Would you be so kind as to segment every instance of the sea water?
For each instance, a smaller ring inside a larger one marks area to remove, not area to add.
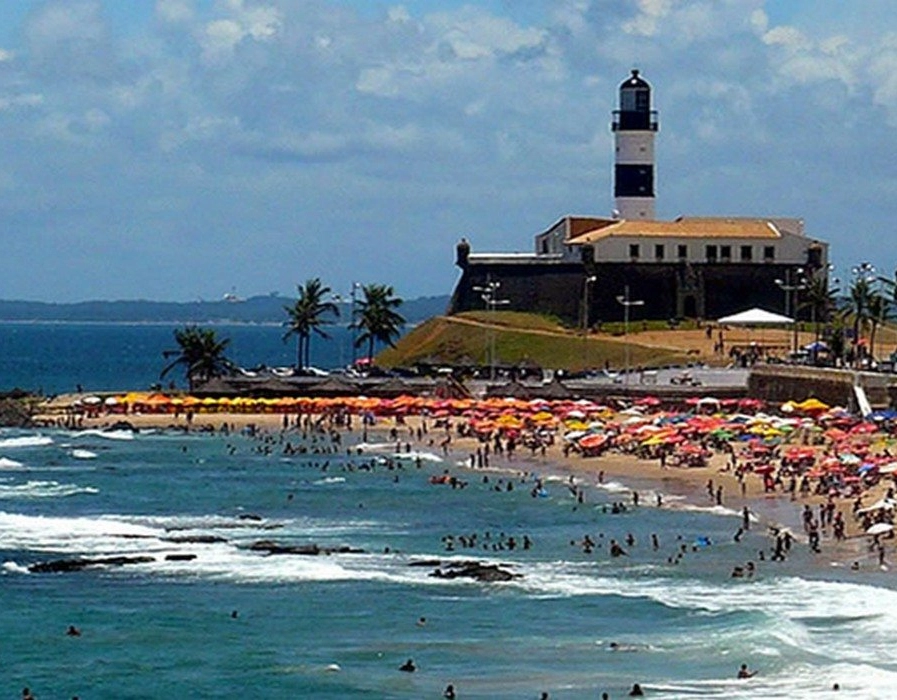
[[[79,387],[85,391],[145,390],[156,384],[185,386],[183,369],[176,368],[161,379],[160,374],[169,362],[163,353],[177,349],[173,332],[184,324],[66,323],[35,322],[31,323],[0,322],[0,392],[16,387],[49,395],[75,391]],[[285,328],[275,324],[217,324],[210,326],[219,338],[230,340],[226,355],[238,365],[247,368],[293,366],[296,361],[296,336],[284,339]],[[342,367],[366,353],[366,348],[353,350],[353,332],[345,326],[327,326],[327,339],[314,335],[311,345],[311,364],[326,369]]]
[[[623,697],[637,681],[651,698],[819,698],[837,682],[850,697],[892,698],[897,687],[897,599],[890,576],[864,563],[860,571],[831,570],[797,543],[786,563],[759,561],[756,552],[768,543],[759,523],[736,544],[740,513],[668,497],[659,508],[647,484],[583,481],[584,503],[578,503],[564,475],[535,460],[488,471],[466,469],[467,455],[424,452],[405,457],[392,470],[381,460],[371,469],[359,468],[391,454],[391,445],[367,446],[365,455],[346,457],[347,435],[341,454],[286,455],[277,436],[267,446],[250,436],[116,431],[0,430],[0,693],[13,698],[27,685],[39,698],[242,698],[438,698],[451,682],[460,698],[574,698]],[[151,556],[147,563],[60,573],[28,573],[32,564],[61,558]],[[471,560],[498,565],[519,576],[505,583],[431,577],[447,562]],[[354,553],[266,555],[249,547],[259,541],[362,550]],[[446,551],[446,537],[477,533],[477,548]],[[607,543],[632,534],[627,556],[610,557]],[[731,571],[751,559],[758,566],[754,578],[731,578]],[[461,489],[429,481],[447,470],[468,485]],[[520,477],[516,470],[540,473],[545,494],[533,496],[534,476]],[[532,540],[531,548],[497,549],[496,542]],[[742,662],[759,672],[752,680],[735,679]],[[589,554],[579,544],[586,534],[599,545]],[[410,657],[419,669],[411,674],[397,670]],[[640,506],[632,505],[631,488],[641,490]],[[626,502],[626,512],[612,513],[614,502]],[[65,635],[69,624],[81,629],[77,638]],[[294,433],[284,438],[297,447],[303,439]],[[165,558],[193,554],[190,561]]]

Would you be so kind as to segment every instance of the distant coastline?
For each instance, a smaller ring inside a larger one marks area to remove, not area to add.
[[[239,301],[158,302],[147,300],[119,301],[93,301],[60,303],[8,300],[0,300],[0,323],[72,323],[145,325],[174,324],[243,325],[280,325],[285,319],[284,306],[293,301],[290,297],[268,295],[252,297]],[[446,295],[405,300],[401,312],[410,326],[433,316],[445,313],[450,298]],[[348,307],[345,311],[346,318],[341,320],[348,324]]]

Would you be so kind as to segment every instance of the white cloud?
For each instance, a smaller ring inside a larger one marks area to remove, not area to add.
[[[192,0],[157,0],[156,5],[156,15],[164,22],[174,24],[182,24],[187,23],[193,20],[195,16],[195,9]]]
[[[241,0],[226,0],[223,7],[229,16],[218,18],[207,23],[203,28],[198,39],[203,51],[204,60],[215,65],[229,59],[238,45],[245,39],[257,41],[266,41],[276,36],[282,25],[281,13],[275,7],[249,4]]]
[[[496,17],[481,11],[466,8],[455,15],[436,15],[426,23],[437,37],[439,43],[443,43],[449,47],[455,56],[463,60],[474,60],[512,54],[539,47],[545,42],[546,34],[542,29],[523,27],[506,18]]]
[[[757,32],[764,33],[768,30],[769,22],[768,16],[764,10],[760,9],[757,9],[751,12],[749,21],[751,25]]]
[[[812,42],[801,31],[794,27],[786,26],[779,26],[771,29],[763,35],[763,42],[772,46],[780,46],[792,51],[806,51],[812,47]]]
[[[395,72],[392,67],[382,66],[375,67],[363,68],[356,83],[356,89],[363,93],[367,93],[383,97],[392,97],[398,94],[398,88],[394,80]]]
[[[637,0],[638,14],[630,20],[623,23],[622,28],[624,32],[643,36],[651,36],[657,33],[661,21],[670,14],[673,8],[673,0]]]
[[[8,97],[0,97],[0,111],[7,111],[20,108],[37,107],[44,103],[43,95],[32,93]]]
[[[412,19],[410,14],[404,6],[400,5],[398,6],[390,7],[387,12],[388,20],[393,23],[400,24],[406,24],[410,23]]]

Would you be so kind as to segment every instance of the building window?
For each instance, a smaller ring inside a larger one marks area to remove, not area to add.
[[[655,259],[658,261],[663,261],[665,257],[665,246],[662,244],[655,244]]]
[[[752,262],[752,247],[748,245],[743,245],[740,249],[740,258],[742,262]]]
[[[677,255],[680,260],[687,260],[687,246],[683,244],[677,245]]]
[[[706,262],[716,262],[718,255],[718,249],[716,245],[706,245]]]
[[[640,248],[639,244],[629,244],[629,257],[634,260],[639,259],[640,255]]]
[[[764,252],[763,256],[765,261],[769,262],[775,260],[775,250],[774,246],[764,246]]]
[[[731,262],[731,246],[727,245],[720,246],[720,256],[723,262]]]

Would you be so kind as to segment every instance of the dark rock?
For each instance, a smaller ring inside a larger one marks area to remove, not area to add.
[[[183,536],[178,536],[162,538],[162,541],[176,543],[204,544],[215,543],[222,543],[227,542],[227,539],[216,535],[185,535]]]
[[[433,571],[430,575],[437,578],[451,579],[460,578],[470,578],[483,582],[501,582],[523,577],[522,576],[501,568],[497,565],[485,564],[474,561],[467,561],[463,562],[450,562]]]
[[[54,560],[35,563],[28,567],[29,572],[36,573],[65,573],[79,571],[89,567],[106,566],[121,566],[132,564],[150,563],[155,561],[155,557],[145,556],[116,556],[114,557],[71,559]]]
[[[441,560],[436,559],[434,560],[422,560],[409,562],[407,566],[416,567],[440,567],[442,563]]]
[[[285,555],[307,555],[311,556],[325,554],[323,555],[338,554],[357,554],[364,553],[364,549],[352,548],[348,546],[330,547],[321,547],[316,544],[294,545],[283,545],[271,540],[260,540],[251,544],[248,548],[252,551],[258,551],[270,554]]]
[[[254,513],[246,513],[238,515],[238,519],[242,520],[261,521],[263,520],[262,516]]]

